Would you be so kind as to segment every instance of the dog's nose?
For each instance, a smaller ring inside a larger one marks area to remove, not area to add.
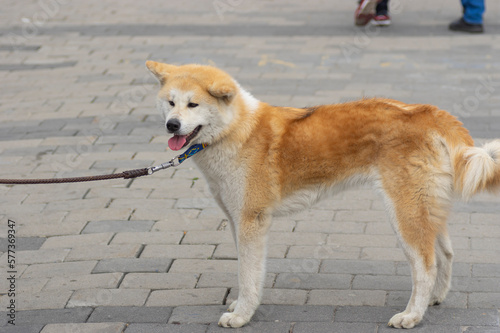
[[[166,126],[167,130],[172,133],[178,131],[181,126],[181,124],[179,120],[175,119],[171,119],[167,122]]]

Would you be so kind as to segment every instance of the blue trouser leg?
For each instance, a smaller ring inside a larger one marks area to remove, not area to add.
[[[485,0],[461,0],[464,9],[464,13],[463,18],[467,23],[476,24],[483,24],[483,14],[485,10]]]

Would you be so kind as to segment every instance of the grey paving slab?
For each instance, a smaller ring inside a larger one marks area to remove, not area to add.
[[[314,273],[318,272],[320,264],[320,260],[312,258],[307,258],[303,259],[267,259],[267,271],[274,273],[289,273],[287,272],[296,273]]]
[[[41,332],[42,333],[55,333],[78,332],[87,333],[100,332],[119,333],[123,332],[124,328],[126,327],[126,323],[84,323],[80,324],[76,323],[72,323],[70,324],[50,324],[45,326]]]
[[[96,307],[88,319],[88,322],[115,322],[138,323],[167,323],[173,309],[169,307],[126,307],[120,306],[116,307],[110,306],[103,306],[99,307]]]
[[[40,49],[41,46],[39,44],[38,46],[34,45],[0,45],[0,51],[24,51],[22,52],[30,51],[34,52]]]
[[[309,291],[305,290],[297,289],[291,289],[269,288],[264,288],[261,301],[261,304],[284,305],[305,305],[308,298]],[[239,288],[232,288],[226,298],[226,304],[230,304],[238,298],[239,292]]]
[[[330,290],[319,289],[315,290],[311,290],[306,304],[317,305],[343,305],[362,306],[366,305],[371,306],[383,306],[386,302],[386,295],[388,293],[384,290]]]
[[[43,325],[53,323],[82,323],[86,322],[93,310],[91,307],[80,307],[79,308],[67,309],[56,309],[50,310],[44,309],[36,310],[18,311],[16,314],[16,325],[21,326],[26,326]]]
[[[321,273],[354,274],[362,274],[385,275],[394,275],[395,271],[395,263],[392,261],[371,261],[349,260],[323,260],[321,267]]]
[[[86,261],[84,262],[67,262],[57,263],[35,264],[28,266],[24,272],[21,278],[49,278],[59,276],[72,276],[85,274],[89,274],[96,265],[98,263],[95,261]]]
[[[239,332],[248,333],[266,332],[285,333],[289,333],[294,324],[288,323],[278,322],[272,323],[274,322],[250,322],[249,324],[237,329]],[[227,332],[227,328],[220,327],[215,323],[211,323],[208,327],[207,333],[216,333]]]
[[[151,245],[147,245],[141,254],[141,258],[155,258],[160,257],[169,258],[173,258],[200,259],[206,259],[211,257],[215,249],[215,245],[160,245],[155,244]]]
[[[208,325],[196,324],[185,324],[181,325],[177,324],[153,324],[149,323],[147,324],[133,324],[129,325],[125,332],[128,333],[204,333],[208,330]]]
[[[75,307],[86,307],[109,306],[143,306],[150,293],[150,289],[122,289],[100,288],[93,288],[91,289],[84,289],[76,290],[66,304],[66,307],[72,308]]]
[[[238,288],[238,278],[237,273],[215,272],[205,272],[201,274],[201,275],[196,285],[198,289],[199,288],[211,287],[215,287]],[[276,274],[272,273],[267,273],[264,279],[264,288],[270,288],[274,285],[276,278]]]
[[[189,323],[208,324],[213,322],[217,323],[220,317],[227,309],[227,305],[208,305],[204,306],[181,306],[175,307],[170,318],[168,322],[172,324],[184,324]]]
[[[359,259],[362,247],[341,247],[336,245],[326,244],[311,246],[290,246],[288,251],[285,256],[290,259],[299,258],[303,258],[328,259]]]
[[[153,164],[154,161],[150,160],[149,161],[143,160],[135,160],[133,161],[98,161],[94,164],[92,165],[92,169],[101,169],[106,170],[115,168],[134,169],[138,169],[142,168],[147,167]]]
[[[393,315],[400,312],[404,310],[405,307],[342,307],[337,308],[335,312],[335,322],[366,323],[382,323],[386,324]]]
[[[23,135],[23,139],[34,139],[45,138],[47,137],[47,133],[43,132],[32,132]],[[62,130],[58,132],[58,136],[61,137],[72,137],[76,135],[78,131],[74,130]],[[59,150],[57,149],[53,152],[56,154]]]
[[[427,313],[421,325],[440,325],[461,326],[465,325],[480,326],[499,326],[499,317],[498,310],[494,309],[458,309],[442,308],[438,306],[428,308]],[[339,307],[335,314],[335,321],[344,322],[372,322],[385,323],[395,314],[404,310],[404,307],[397,308],[395,307]]]
[[[237,260],[214,260],[192,259],[176,259],[173,263],[169,271],[173,273],[190,272],[198,273],[209,272],[221,272],[234,273],[238,270],[237,266],[238,266]]]
[[[117,220],[115,221],[93,221],[89,222],[83,230],[82,233],[86,234],[89,233],[97,233],[116,232],[120,232],[139,231],[137,232],[145,231],[149,231],[153,225],[155,221],[127,221]]]
[[[187,305],[214,305],[223,304],[227,293],[227,288],[198,288],[194,289],[161,290],[153,290],[147,301],[146,306],[164,306]]]
[[[252,320],[255,321],[263,321],[302,322],[312,322],[333,321],[334,307],[330,306],[325,306],[313,305],[309,306],[305,305],[298,306],[282,305],[262,305],[257,310]]]
[[[67,257],[69,253],[69,249],[39,249],[41,250],[19,251],[16,252],[17,262],[20,264],[28,264],[26,265],[35,264],[52,263],[57,262],[61,262]],[[4,254],[1,259],[2,262],[7,262],[7,256],[8,255]]]
[[[17,249],[23,251],[34,250],[38,250],[43,245],[46,240],[46,238],[40,237],[20,237],[16,239],[16,245]],[[9,244],[7,238],[0,238],[0,248],[3,252],[3,249],[7,249],[7,245]]]
[[[381,290],[411,290],[412,286],[412,282],[410,277],[404,276],[390,276],[374,275],[376,276],[368,275],[355,275],[353,282],[353,289]]]
[[[498,291],[498,286],[500,283],[500,278],[479,277],[475,278],[457,277],[454,281],[454,289],[459,291],[480,292],[480,291],[493,292]]]
[[[497,206],[499,205],[494,202],[482,202],[466,203],[456,202],[454,205],[454,210],[459,212],[480,213],[498,213],[500,212],[500,208]]]
[[[466,263],[454,262],[452,268],[452,275],[455,277],[470,277],[472,268],[470,263]],[[396,270],[398,275],[402,275],[409,276],[411,275],[411,271],[408,262],[396,262]],[[498,265],[485,265],[484,268],[489,269],[493,268]],[[484,274],[481,267],[477,274]],[[485,276],[483,275],[477,275],[480,276]]]
[[[57,248],[61,247],[66,248],[71,248],[79,246],[90,245],[104,245],[108,244],[114,234],[110,232],[108,233],[97,233],[81,235],[75,235],[48,237],[41,247],[46,248]]]
[[[315,273],[311,274],[297,273],[280,273],[277,278],[274,287],[279,288],[308,289],[350,289],[352,279],[352,275],[344,274],[327,274]]]
[[[472,274],[473,276],[484,277],[496,277],[500,276],[500,264],[474,264],[472,267]]]
[[[464,328],[465,329],[461,332],[472,333],[495,333],[500,332],[500,329],[496,327],[478,326],[471,326]]]
[[[124,274],[116,272],[114,273],[93,274],[89,274],[67,277],[54,277],[44,286],[44,290],[47,291],[76,290],[82,289],[97,288],[116,288],[122,279],[123,275]]]
[[[347,333],[355,332],[360,333],[370,333],[377,332],[378,325],[374,324],[348,323],[326,322],[318,322],[312,323],[302,322],[298,322],[293,325],[293,333],[308,333],[312,332],[319,333],[328,333],[330,332]]]
[[[128,272],[132,273],[145,272],[166,272],[171,265],[173,259],[163,258],[114,258],[112,259],[108,259],[100,260],[92,271],[92,273],[98,273],[121,272],[125,273]]]
[[[0,65],[0,71],[23,71],[23,70],[27,71],[47,69],[51,69],[65,67],[72,67],[76,65],[76,62],[72,61],[67,61],[69,62],[57,62],[45,64],[41,64],[35,65],[37,64],[15,65],[17,64],[11,65],[3,65],[5,64]]]
[[[200,231],[194,230],[196,231],[188,231],[182,241],[182,244],[213,244],[228,243],[232,243],[233,239],[230,230],[224,231]]]
[[[48,291],[32,292],[33,293],[28,292],[20,293],[16,294],[16,299],[18,303],[17,310],[26,310],[49,309],[61,309],[65,307],[73,293],[73,291],[63,290],[56,293]]]
[[[412,332],[445,333],[460,333],[464,332],[462,327],[458,326],[451,327],[446,325],[424,325],[420,324],[412,328]],[[394,332],[394,328],[381,325],[378,331],[378,333],[383,333]]]
[[[24,326],[12,326],[2,327],[1,329],[3,333],[21,333],[19,332],[26,333],[37,333],[41,332],[44,326],[42,325],[28,325]]]
[[[469,307],[478,308],[492,308],[496,309],[500,308],[500,293],[496,292],[492,292],[488,293],[484,292],[474,292],[469,294],[468,303]]]
[[[199,278],[199,274],[165,273],[128,273],[120,284],[120,288],[133,288],[156,289],[181,289],[194,288],[197,284]]]
[[[115,244],[111,245],[101,245],[81,246],[71,249],[65,260],[68,261],[96,260],[101,260],[113,258],[134,258],[138,256],[142,250],[142,245],[138,244],[120,244],[116,245]]]
[[[117,233],[113,239],[112,244],[163,244],[161,245],[170,244],[178,244],[183,237],[183,232],[142,232],[144,233],[136,232],[124,232],[122,233]],[[170,251],[166,251],[167,253]]]
[[[440,304],[440,307],[449,308],[467,308],[468,306],[469,298],[475,293],[469,293],[452,291],[447,294],[445,301]],[[410,299],[411,294],[411,290],[406,291],[388,291],[387,293],[386,306],[399,306],[404,308],[407,304]]]

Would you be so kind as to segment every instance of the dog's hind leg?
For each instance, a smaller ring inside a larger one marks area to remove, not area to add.
[[[244,219],[239,223],[238,230],[238,271],[239,291],[238,300],[232,303],[229,309],[231,312],[224,313],[219,320],[219,326],[236,328],[244,325],[249,322],[260,303],[265,275],[267,235],[271,220],[271,217],[263,213],[259,213],[254,219]]]
[[[398,328],[412,328],[421,321],[431,301],[435,302],[443,300],[449,288],[449,280],[451,276],[451,265],[452,255],[451,244],[446,233],[446,224],[451,204],[451,198],[453,191],[453,174],[449,157],[446,148],[431,141],[424,142],[424,144],[418,143],[419,148],[406,152],[402,150],[391,155],[381,163],[380,172],[380,186],[384,196],[391,221],[396,232],[403,250],[410,264],[413,284],[411,297],[405,310],[393,316],[388,325]]]
[[[411,297],[404,311],[393,316],[387,325],[398,328],[412,328],[421,321],[431,298],[437,275],[437,268],[434,248],[437,235],[433,228],[429,228],[430,220],[425,207],[412,206],[407,202],[403,203],[395,200],[385,200],[390,202],[388,202],[389,211],[394,229],[395,229],[407,259],[410,264],[413,284]]]
[[[382,188],[391,222],[397,234],[403,250],[410,264],[413,283],[412,294],[405,311],[397,314],[390,319],[389,325],[398,328],[412,328],[421,321],[431,300],[440,301],[444,298],[449,287],[449,281],[451,274],[451,263],[452,255],[451,244],[446,233],[446,223],[450,204],[451,180],[447,172],[440,173],[432,169],[421,167],[407,166],[406,170],[400,171],[401,177],[394,177],[394,169],[384,178]]]
[[[429,304],[430,305],[437,305],[441,303],[445,298],[450,288],[451,283],[452,271],[452,266],[453,252],[450,240],[446,230],[438,235],[436,243],[437,276],[436,281]]]

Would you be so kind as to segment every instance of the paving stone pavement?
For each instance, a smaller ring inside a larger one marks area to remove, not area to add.
[[[84,2],[56,0],[3,0],[0,24],[0,178],[65,177],[110,173],[165,162],[174,155],[167,148],[164,124],[154,108],[157,85],[143,65],[149,59],[169,62],[214,64],[228,71],[258,98],[273,104],[304,106],[341,102],[368,96],[385,96],[408,102],[436,104],[460,117],[478,142],[500,136],[500,1],[486,0],[485,35],[467,35],[448,31],[446,25],[461,14],[458,0],[391,1],[393,26],[386,28],[352,26],[356,1],[144,0],[89,0]],[[217,326],[218,318],[237,294],[237,266],[235,250],[225,218],[213,200],[202,177],[192,162],[140,179],[74,184],[0,187],[0,332],[228,332]],[[271,230],[268,267],[262,305],[244,332],[390,332],[386,324],[391,316],[404,308],[412,289],[408,266],[384,213],[381,199],[372,190],[363,188],[344,192],[299,214],[275,220]],[[449,225],[456,255],[452,290],[444,304],[431,308],[415,332],[500,332],[500,196],[481,195],[469,202],[455,204]],[[15,274],[8,266],[8,229],[16,230]],[[10,300],[15,300],[15,326],[8,325]],[[15,297],[8,296],[10,274],[15,275]]]

